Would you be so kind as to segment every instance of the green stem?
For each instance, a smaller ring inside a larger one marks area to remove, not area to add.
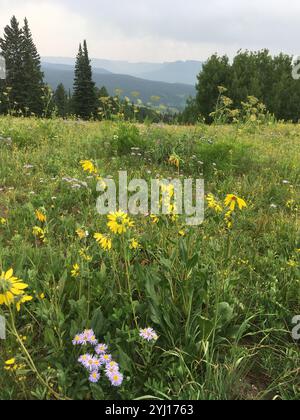
[[[40,374],[36,367],[34,362],[30,355],[21,338],[18,333],[17,329],[15,325],[14,316],[13,312],[10,306],[9,305],[9,309],[11,321],[11,330],[13,334],[16,338],[23,352],[28,364],[33,372],[36,376],[39,381],[49,392],[52,395],[57,399],[60,400],[64,400],[69,399],[66,397],[62,397],[53,390],[43,378]]]
[[[126,244],[124,240],[123,238],[122,243],[123,241],[124,259],[126,271],[127,283],[129,296],[133,315],[135,324],[137,329],[138,329],[138,325],[134,303],[132,297],[132,289],[130,276],[129,269],[128,261],[127,259]]]

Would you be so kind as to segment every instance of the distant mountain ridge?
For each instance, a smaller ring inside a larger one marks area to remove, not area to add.
[[[153,71],[147,72],[140,74],[140,77],[151,80],[156,81],[162,81],[170,83],[181,83],[194,85],[196,84],[197,76],[200,72],[202,68],[202,63],[195,61],[176,61],[178,62],[164,63],[162,67]]]
[[[181,111],[185,106],[187,98],[195,95],[195,89],[192,85],[177,83],[170,83],[148,80],[124,74],[113,74],[108,70],[101,67],[93,67],[93,78],[98,88],[105,86],[110,94],[114,96],[116,89],[122,89],[122,97],[127,96],[133,100],[132,92],[139,92],[139,98],[146,104],[151,101],[151,96],[160,96],[160,104],[164,105],[170,108],[174,108]],[[72,64],[42,62],[42,68],[45,76],[45,80],[54,90],[62,82],[67,90],[72,90],[74,78],[74,59]]]
[[[49,69],[65,71],[70,71],[70,70],[74,71],[74,68],[75,64],[69,65],[68,64],[54,63],[42,62],[42,67]],[[111,72],[103,68],[93,68],[93,72],[95,73],[104,74],[111,74]]]
[[[100,59],[92,59],[92,65],[94,69],[102,69],[115,74],[122,74],[137,77],[154,81],[160,81],[168,83],[179,83],[195,85],[197,80],[197,76],[202,68],[202,61],[194,61],[190,60],[186,61],[166,62],[162,63],[152,63],[140,62],[134,63],[123,61]],[[75,63],[75,59],[66,57],[43,57],[42,61],[51,64],[72,65],[73,67]]]

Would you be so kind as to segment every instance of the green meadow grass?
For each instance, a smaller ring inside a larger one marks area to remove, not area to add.
[[[0,399],[130,399],[152,397],[158,399],[300,399],[299,362],[299,343],[294,342],[291,335],[293,317],[300,314],[300,239],[299,235],[300,175],[300,126],[288,124],[190,127],[83,122],[0,117],[0,137],[13,139],[11,144],[0,140],[0,218],[7,220],[0,228],[0,272],[10,269],[29,286],[27,291],[34,299],[23,305],[20,312],[0,306],[0,314],[6,317],[10,331],[5,341],[0,341]],[[156,225],[146,216],[133,217],[136,226],[120,238],[114,235],[112,251],[103,251],[93,238],[95,232],[108,233],[107,219],[96,212],[96,181],[83,171],[79,161],[86,159],[92,160],[103,177],[111,176],[117,179],[119,170],[127,170],[131,178],[177,177],[177,169],[168,163],[169,156],[175,153],[181,158],[180,174],[185,177],[204,177],[206,193],[212,193],[222,205],[227,194],[236,194],[247,202],[248,208],[234,213],[233,229],[227,230],[223,213],[218,214],[207,207],[204,224],[197,227],[186,227],[182,218],[175,221],[163,216]],[[75,334],[87,328],[93,328],[99,341],[108,345],[124,376],[121,388],[113,388],[103,374],[99,384],[90,384],[86,373],[76,360],[85,351],[71,344]],[[32,227],[42,225],[35,218],[35,209],[44,209],[47,215],[46,240],[44,244],[33,236]],[[138,328],[153,327],[159,336],[157,343],[146,343],[140,338]],[[139,251],[130,250],[128,242],[134,236],[142,246]],[[78,227],[89,231],[89,237],[82,240],[75,234]],[[74,263],[80,266],[80,277],[72,278],[71,273]],[[5,369],[5,362],[14,357],[16,368]],[[93,258],[87,262],[79,253],[82,248]],[[87,187],[75,188],[78,181],[87,183]],[[138,147],[139,151],[132,155],[131,147]],[[16,331],[11,324],[11,317],[15,320]],[[65,178],[79,180],[68,183]],[[18,338],[25,338],[22,346]]]

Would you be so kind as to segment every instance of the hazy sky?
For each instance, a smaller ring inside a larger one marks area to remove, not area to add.
[[[133,61],[167,61],[191,59],[203,60],[215,52],[233,55],[239,48],[258,49],[267,47],[273,52],[283,51],[292,54],[300,55],[300,0],[84,0],[0,0],[0,34],[14,13],[20,21],[27,15],[40,54],[44,56],[75,56],[80,42],[84,37],[88,40],[90,55],[95,58],[122,59]]]

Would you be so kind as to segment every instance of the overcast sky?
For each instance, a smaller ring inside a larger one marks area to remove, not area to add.
[[[133,61],[167,61],[193,59],[204,60],[214,52],[225,53],[231,56],[240,48],[257,49],[268,47],[274,53],[281,51],[300,56],[300,0],[0,0],[0,34],[14,13],[20,21],[27,16],[40,54],[44,56],[75,56],[80,41],[86,37],[89,45],[90,55],[95,58],[119,59]]]

